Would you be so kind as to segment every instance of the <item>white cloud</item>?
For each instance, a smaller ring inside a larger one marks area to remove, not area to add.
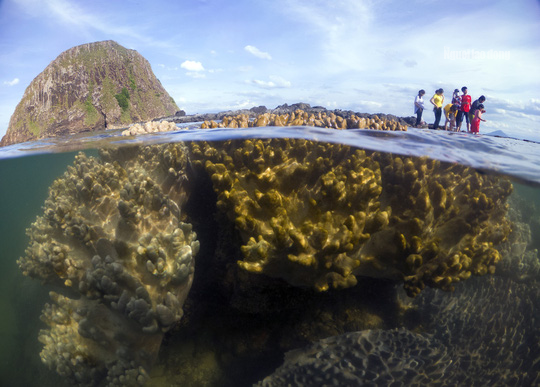
[[[269,53],[260,51],[257,47],[249,45],[248,45],[243,48],[246,50],[246,51],[259,58],[264,59],[271,60],[272,58],[270,54]]]
[[[270,81],[257,80],[257,79],[251,81],[250,83],[254,84],[259,87],[267,89],[282,88],[287,88],[291,87],[291,82],[281,77],[277,76],[270,76]]]
[[[331,72],[338,72],[344,69],[352,69],[357,70],[373,60],[372,56],[366,54],[366,52],[373,52],[372,48],[379,48],[378,41],[373,39],[374,3],[370,0],[337,0],[330,2],[323,0],[285,0],[281,2],[287,6],[282,7],[287,16],[297,22],[306,24],[310,32],[316,35],[313,41],[318,43],[328,62],[325,67]]]
[[[166,41],[162,39],[155,39],[149,33],[144,33],[142,24],[136,23],[125,23],[120,15],[110,15],[104,12],[94,11],[94,7],[90,3],[76,2],[69,0],[48,0],[44,2],[40,0],[13,0],[26,14],[32,17],[42,18],[44,14],[48,15],[46,19],[52,22],[55,26],[72,28],[87,37],[87,39],[94,39],[95,33],[99,33],[117,40],[121,37],[132,39],[139,42],[143,42],[154,47],[160,47],[164,49],[170,49],[171,45]]]
[[[183,68],[191,72],[200,72],[204,71],[204,68],[201,62],[196,61],[186,60],[181,64],[181,68]]]
[[[502,114],[507,113],[519,113],[524,114],[528,116],[536,116],[540,115],[540,100],[533,98],[527,101],[522,100],[508,99],[493,97],[487,95],[486,107],[493,106],[499,113],[499,110]]]
[[[358,101],[357,103],[361,108],[369,110],[378,109],[379,109],[383,107],[383,104],[378,102],[372,101]]]
[[[4,85],[11,86],[17,85],[20,81],[18,78],[14,78],[13,80],[9,81],[3,81]]]
[[[251,66],[241,66],[237,68],[238,71],[243,72],[249,72],[253,70],[253,67]]]
[[[204,73],[191,71],[192,72],[186,72],[186,75],[192,78],[199,79],[205,78],[207,76]]]

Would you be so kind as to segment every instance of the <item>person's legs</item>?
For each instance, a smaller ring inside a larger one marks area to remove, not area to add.
[[[463,113],[460,109],[457,114],[456,121],[456,131],[458,131],[459,133],[460,130],[463,118]]]
[[[466,120],[467,132],[470,132],[470,126],[469,115],[468,113],[464,113]]]
[[[438,129],[441,117],[442,108],[435,108],[434,113],[435,111],[435,121],[433,127],[434,129]]]
[[[451,115],[450,121],[450,125],[449,130],[452,131],[456,131],[456,120],[454,115]]]
[[[422,113],[423,113],[423,109],[418,109],[417,112],[417,117],[415,125],[416,126],[418,127],[420,125],[421,121]]]
[[[444,130],[448,130],[448,125],[450,124],[450,120],[448,116],[445,115],[445,119]]]

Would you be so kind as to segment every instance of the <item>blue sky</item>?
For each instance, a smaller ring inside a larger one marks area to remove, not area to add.
[[[60,53],[74,46],[90,42],[113,39],[126,48],[135,49],[149,61],[156,75],[179,106],[189,114],[227,110],[263,105],[273,108],[280,104],[300,102],[370,113],[389,113],[401,116],[412,115],[414,97],[419,89],[425,89],[429,100],[436,88],[443,87],[448,101],[453,89],[467,86],[474,100],[483,93],[487,97],[485,122],[480,131],[502,130],[512,135],[540,139],[540,0],[419,1],[361,0],[194,0],[172,1],[99,0],[87,1],[53,0],[0,0],[0,137],[5,133],[10,117],[28,85]],[[433,114],[428,108],[424,114],[425,121],[433,123]]]

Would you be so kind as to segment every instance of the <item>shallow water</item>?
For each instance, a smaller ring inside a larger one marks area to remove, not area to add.
[[[39,318],[44,304],[49,302],[48,288],[35,280],[23,276],[16,263],[19,257],[24,256],[28,241],[25,231],[41,212],[51,183],[65,172],[79,150],[84,150],[90,156],[97,156],[96,148],[105,148],[183,142],[239,140],[257,138],[288,138],[307,139],[323,143],[343,144],[362,149],[399,155],[424,156],[449,163],[470,166],[481,173],[510,178],[515,187],[510,199],[513,221],[519,223],[523,235],[513,239],[513,245],[501,247],[503,257],[494,276],[511,292],[520,292],[520,298],[537,307],[530,317],[540,322],[538,292],[538,251],[540,244],[540,143],[506,138],[411,129],[407,132],[383,132],[367,130],[340,131],[316,128],[274,128],[196,130],[192,125],[179,131],[128,138],[119,136],[119,131],[96,133],[11,146],[0,150],[0,244],[3,248],[2,258],[0,309],[0,334],[3,344],[0,350],[0,385],[19,386],[61,386],[61,378],[42,364],[39,356],[42,346],[37,339],[39,330],[47,328]],[[220,304],[221,300],[214,300],[202,311],[193,310],[193,304],[189,304],[186,321],[206,321],[198,330],[187,323],[176,328],[167,334],[147,385],[178,385],[182,383],[206,385],[249,385],[272,373],[283,361],[283,348],[292,349],[295,338],[280,346],[268,345],[269,338],[282,337],[273,332],[281,326],[275,321],[295,313],[275,311],[258,316],[237,306],[230,310]],[[417,325],[417,314],[398,317],[387,311],[386,300],[395,296],[386,284],[382,285],[367,279],[351,290],[312,294],[308,292],[293,290],[294,297],[306,298],[306,304],[314,305],[314,297],[320,297],[321,314],[328,313],[338,299],[345,304],[366,292],[372,292],[371,301],[362,301],[360,310],[372,312],[349,322],[345,331],[350,332],[377,326],[373,321],[382,319],[386,329]],[[414,302],[400,294],[402,305],[434,305],[452,301],[458,303],[465,297],[472,297],[466,291],[469,281],[463,281],[455,294],[431,290]],[[538,382],[540,351],[537,344],[530,347],[525,363],[527,368],[518,371],[526,376],[519,380]],[[192,290],[199,299],[217,296],[196,282]],[[529,340],[539,339],[537,324],[522,324]],[[332,309],[336,321],[346,311],[353,310],[348,307],[342,310]],[[514,349],[505,337],[500,351]],[[514,315],[507,315],[507,321],[518,321],[518,329],[522,321]],[[482,276],[470,284],[484,281],[488,285],[490,276]],[[233,301],[240,304],[247,297],[243,293]],[[207,320],[218,319],[220,312],[228,322]],[[297,340],[298,348],[307,345],[305,341]],[[201,237],[212,231],[200,230]],[[209,268],[196,267],[201,273]],[[509,308],[507,313],[520,313]],[[494,340],[486,332],[486,340]],[[270,296],[269,305],[276,301]],[[201,211],[212,211],[198,206]],[[252,343],[261,341],[259,347]]]

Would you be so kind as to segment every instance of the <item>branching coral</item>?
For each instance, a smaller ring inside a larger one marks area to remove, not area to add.
[[[352,271],[361,263],[355,257],[359,249],[369,237],[369,232],[374,232],[384,225],[388,215],[379,208],[378,198],[381,192],[380,173],[374,161],[363,151],[344,146],[328,146],[303,140],[248,140],[241,144],[229,144],[220,152],[206,144],[192,144],[193,158],[201,160],[211,177],[218,196],[218,208],[226,212],[241,233],[245,242],[242,248],[245,260],[239,261],[240,266],[247,270],[285,278],[295,285],[308,285],[324,291],[330,286],[348,287],[357,283]]]
[[[422,159],[402,158],[375,152],[370,153],[343,145],[318,143],[305,140],[273,139],[214,144],[196,143],[191,145],[193,159],[210,174],[218,197],[218,208],[225,212],[243,237],[243,259],[238,262],[241,267],[251,272],[282,278],[294,285],[326,290],[330,287],[350,287],[356,283],[358,275],[388,278],[403,281],[409,294],[414,296],[427,285],[452,290],[452,284],[470,276],[492,273],[499,256],[494,246],[504,240],[511,229],[505,217],[506,208],[505,201],[512,188],[507,180],[479,173],[469,168]]]
[[[51,186],[43,213],[29,229],[30,245],[18,263],[25,274],[58,286],[67,297],[52,293],[54,304],[46,306],[42,319],[49,325],[49,330],[42,332],[41,339],[45,344],[41,359],[71,381],[82,384],[95,383],[97,371],[110,384],[124,384],[121,380],[144,381],[147,369],[156,355],[163,333],[181,318],[183,303],[191,286],[194,264],[193,258],[200,246],[189,224],[183,222],[182,207],[186,199],[185,155],[180,145],[137,148],[126,148],[116,151],[103,151],[100,159],[78,155],[74,165]]]
[[[453,290],[453,284],[474,275],[493,274],[500,255],[495,247],[505,240],[511,231],[511,225],[506,217],[507,207],[506,200],[512,191],[512,185],[506,178],[479,173],[473,169],[456,164],[450,164],[424,158],[395,157],[388,154],[375,154],[374,157],[379,163],[382,169],[383,193],[380,201],[392,209],[390,224],[395,239],[399,241],[399,253],[392,261],[392,265],[400,267],[404,275],[405,287],[409,295],[416,295],[427,285],[448,290]]]

